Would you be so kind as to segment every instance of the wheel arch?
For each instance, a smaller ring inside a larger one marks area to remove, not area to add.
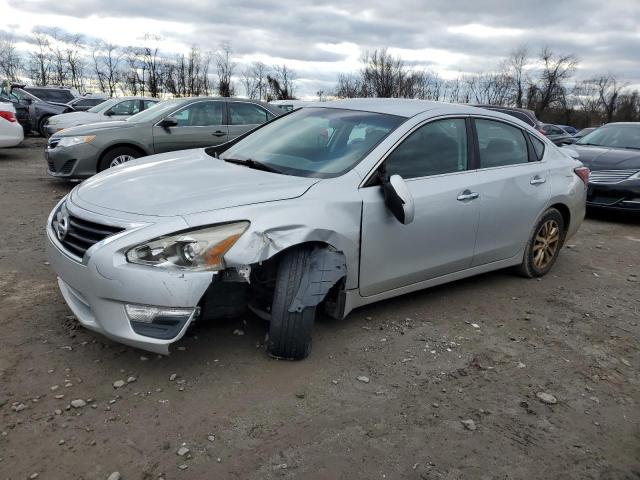
[[[569,208],[566,204],[562,203],[555,203],[551,205],[546,209],[554,208],[559,211],[563,218],[564,224],[564,228],[565,232],[567,232],[571,223],[571,212]]]
[[[117,143],[110,145],[103,150],[98,157],[96,163],[96,170],[99,171],[100,164],[102,160],[107,154],[115,149],[120,148],[130,148],[139,152],[142,156],[146,156],[149,154],[141,146],[134,143],[124,142],[120,142],[122,143]]]

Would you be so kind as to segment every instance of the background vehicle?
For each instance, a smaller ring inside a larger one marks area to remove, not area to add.
[[[573,136],[561,128],[555,125],[551,124],[543,124],[540,130],[543,134],[549,138],[553,143],[559,146],[571,143],[573,143]]]
[[[75,98],[66,104],[75,111],[86,111],[108,100],[108,98],[104,97],[90,97],[87,96],[83,97],[79,97]]]
[[[16,146],[21,143],[24,137],[24,132],[22,126],[19,124],[15,115],[15,108],[11,102],[0,102],[0,148]]]
[[[44,136],[46,135],[44,127],[49,117],[69,111],[70,107],[65,103],[74,99],[77,93],[73,89],[53,87],[30,87],[23,85],[14,84],[9,88],[9,93],[18,98],[21,104],[28,106],[32,125],[32,129]]]
[[[575,135],[578,131],[577,129],[571,126],[567,125],[555,125],[565,131],[567,133],[571,135]]]
[[[591,170],[587,200],[587,206],[640,212],[640,123],[610,123],[596,129],[579,140],[573,145],[569,147],[579,154],[579,159]]]
[[[477,104],[479,105],[473,105],[476,107],[498,112],[517,118],[533,128],[541,132],[543,124],[542,122],[538,120],[534,112],[530,110],[520,108],[512,107],[494,106],[496,105]]]
[[[16,112],[16,117],[18,121],[23,128],[24,136],[31,132],[32,126],[31,118],[28,105],[22,104],[18,98],[3,88],[0,92],[0,102],[8,102],[12,104]]]
[[[321,309],[334,318],[343,318],[355,307],[495,269],[517,266],[525,277],[541,277],[550,271],[564,242],[578,230],[584,215],[588,170],[537,132],[506,115],[466,106],[397,99],[355,99],[321,103],[299,109],[255,129],[248,135],[218,146],[155,155],[102,173],[78,186],[52,210],[47,226],[48,254],[65,300],[81,323],[118,341],[164,354],[198,315],[207,320],[245,312],[248,307],[270,322],[268,350],[272,356],[299,360],[309,355],[315,315]]]
[[[122,97],[120,98],[113,98],[102,102],[84,112],[71,112],[53,116],[49,118],[44,127],[45,134],[49,136],[66,128],[93,123],[120,120],[125,120],[131,116],[143,111],[159,102],[159,99],[148,97]]]
[[[68,128],[50,137],[45,152],[49,174],[56,177],[77,178],[86,178],[98,172],[146,155],[177,150],[205,147],[223,143],[242,135],[263,123],[282,114],[282,110],[262,102],[228,98],[213,98],[200,97],[196,98],[169,100],[131,117],[125,121],[111,121]]]
[[[270,103],[268,104],[273,105],[287,112],[291,111],[297,108],[302,107],[306,105],[309,105],[313,102],[308,102],[300,100],[276,100],[268,102]]]

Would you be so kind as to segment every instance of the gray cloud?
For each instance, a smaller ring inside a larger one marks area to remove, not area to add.
[[[396,0],[344,0],[332,6],[322,5],[313,0],[193,0],[177,5],[174,0],[157,0],[152,3],[123,0],[67,0],[63,3],[44,0],[8,0],[10,5],[24,12],[52,13],[81,18],[95,16],[146,18],[184,23],[192,26],[193,33],[155,32],[170,40],[199,45],[205,49],[215,49],[224,41],[230,42],[236,55],[262,55],[281,58],[285,61],[320,62],[323,68],[298,69],[306,93],[314,93],[317,88],[327,88],[339,72],[336,62],[346,59],[346,54],[325,51],[319,44],[355,43],[363,50],[385,47],[413,50],[437,49],[454,54],[464,54],[461,60],[450,68],[464,72],[476,72],[493,69],[516,47],[527,44],[534,54],[546,45],[558,52],[576,54],[582,63],[577,76],[587,77],[599,73],[612,72],[631,83],[640,83],[640,57],[638,20],[640,16],[640,2],[633,0],[604,1],[600,0],[513,2],[505,0]],[[474,36],[451,32],[448,27],[478,24],[486,27],[517,30],[519,35]],[[408,62],[429,68],[439,66],[436,59]],[[146,32],[142,21],[141,34]]]

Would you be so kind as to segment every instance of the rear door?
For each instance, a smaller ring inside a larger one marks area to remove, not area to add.
[[[228,115],[229,141],[253,129],[271,119],[275,116],[259,105],[253,103],[247,102],[229,100],[227,103]]]
[[[384,174],[389,176],[397,174],[403,177],[415,203],[415,217],[412,223],[404,226],[391,214],[384,201],[379,183],[360,188],[363,203],[360,279],[360,291],[363,296],[372,295],[469,268],[472,260],[479,214],[479,204],[476,194],[476,171],[470,170],[472,146],[467,130],[469,123],[463,118],[447,118],[429,122],[420,126],[407,136],[388,156],[383,163]]]
[[[545,207],[550,196],[549,171],[546,162],[539,160],[544,153],[537,154],[532,141],[540,143],[536,147],[544,148],[544,144],[537,139],[532,140],[529,133],[515,125],[495,119],[475,118],[474,123],[479,161],[479,168],[477,172],[477,190],[479,194],[480,218],[472,266],[476,266],[511,258],[520,253],[526,243],[538,217]]]
[[[170,116],[178,122],[178,126],[165,128],[156,124],[153,128],[154,149],[156,153],[195,148],[208,147],[226,142],[228,138],[228,127],[224,125],[225,109],[225,101],[218,101],[204,100],[192,103],[174,112]]]

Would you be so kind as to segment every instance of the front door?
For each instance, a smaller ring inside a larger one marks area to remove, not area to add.
[[[445,118],[424,124],[416,129],[399,144],[383,162],[383,175],[401,175],[406,182],[415,203],[415,216],[412,223],[404,226],[391,214],[384,202],[380,185],[371,185],[360,189],[363,201],[360,282],[360,295],[369,296],[462,270],[471,267],[479,215],[479,204],[475,189],[476,171],[467,169],[472,148],[467,131],[468,121],[462,118]]]
[[[228,130],[224,120],[224,101],[197,101],[186,106],[169,115],[178,122],[177,126],[164,128],[158,125],[153,126],[154,149],[156,153],[187,149],[208,147],[223,143],[228,140]]]

